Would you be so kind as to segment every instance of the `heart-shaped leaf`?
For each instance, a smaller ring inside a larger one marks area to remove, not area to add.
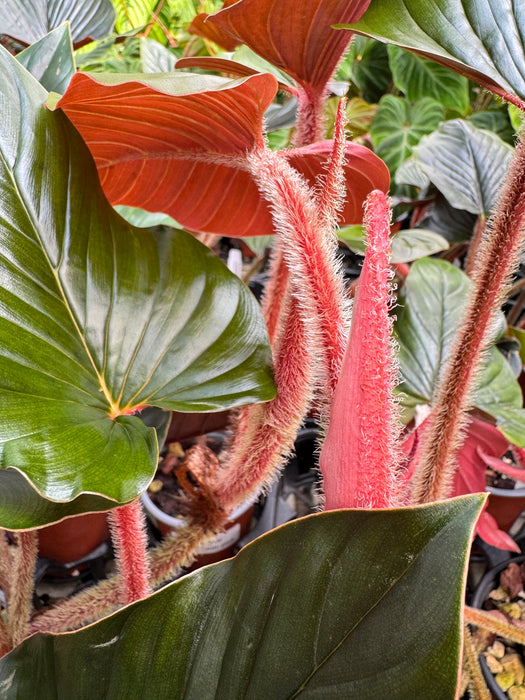
[[[2,0],[2,16],[0,22],[0,34],[6,34],[27,45],[33,44],[66,21],[70,23],[73,42],[77,43],[87,38],[94,39],[102,39],[111,33],[115,20],[115,11],[110,0]]]
[[[405,99],[391,95],[387,95],[382,98],[370,129],[370,136],[376,152],[387,164],[392,174],[396,172],[397,168],[411,155],[413,149],[423,136],[432,132],[444,118],[444,110],[441,104],[430,98],[423,98],[413,106]]]
[[[399,357],[402,380],[400,390],[423,403],[431,403],[447,358],[450,352],[471,285],[469,278],[460,270],[446,261],[427,258],[414,262],[403,289],[395,327],[399,345]],[[488,351],[486,364],[477,384],[473,399],[473,404],[496,418],[505,433],[506,411],[521,409],[522,401],[521,389],[509,365],[495,347]],[[525,438],[525,429],[520,442]],[[505,327],[504,318],[500,322]]]
[[[414,152],[414,156],[427,176],[455,208],[486,216],[495,205],[499,188],[507,174],[510,161],[514,151],[513,147],[501,140],[496,134],[476,127],[468,121],[457,119],[442,124],[435,132],[421,140]]]
[[[204,568],[97,623],[75,633],[34,635],[0,661],[0,685],[7,700],[17,697],[73,697],[77,700],[129,698],[247,698],[259,700],[307,697],[364,700],[421,698],[432,700],[455,697],[461,642],[461,611],[467,553],[473,526],[483,501],[481,494],[411,509],[376,511],[337,511],[306,517],[277,529],[244,548],[234,559]]]
[[[207,22],[246,45],[273,65],[283,70],[300,83],[323,88],[332,76],[350,38],[330,27],[335,23],[356,21],[363,13],[371,0],[312,0],[307,3],[298,3],[293,0],[241,0],[207,18]]]
[[[399,47],[390,45],[388,49],[390,64],[395,84],[406,96],[410,102],[415,102],[428,96],[439,102],[444,106],[464,116],[469,108],[469,95],[468,80],[464,77],[451,70],[424,57],[406,51]]]
[[[465,75],[496,93],[505,97],[525,109],[525,56],[522,38],[525,34],[525,16],[519,3],[509,0],[372,0],[364,16],[357,23],[346,25],[349,29],[386,42],[398,45],[430,58]]]
[[[38,495],[57,502],[68,502],[87,491],[120,502],[129,501],[145,488],[156,468],[157,450],[155,432],[129,413],[146,404],[177,410],[217,410],[274,397],[267,332],[258,305],[245,286],[210,251],[185,232],[169,230],[157,234],[128,225],[107,203],[99,184],[94,163],[80,136],[62,112],[45,109],[46,90],[4,49],[0,53],[0,83],[3,131],[0,140],[0,382],[0,462],[4,483],[16,468],[29,480]],[[0,527],[19,527],[20,512],[11,511],[7,485],[0,493]]]
[[[188,229],[231,236],[269,235],[274,231],[269,205],[259,192],[247,168],[247,153],[263,145],[262,118],[275,93],[277,85],[274,76],[262,74],[235,81],[216,76],[175,73],[163,76],[141,76],[141,83],[110,75],[94,79],[86,75],[76,74],[66,94],[59,104],[79,130],[94,156],[105,192],[111,202],[168,214]],[[352,223],[362,220],[362,202],[373,188],[388,190],[389,176],[385,164],[367,148],[348,142],[345,171],[348,189],[345,205],[340,215],[342,222]],[[318,175],[324,174],[326,162],[332,150],[332,142],[320,142],[303,148],[285,152],[285,156],[313,185]]]
[[[19,62],[29,70],[32,74],[43,86],[48,92],[64,93],[75,71],[75,65],[69,25],[65,23],[17,55]]]

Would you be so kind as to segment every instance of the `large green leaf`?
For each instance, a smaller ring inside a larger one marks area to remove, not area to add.
[[[411,509],[376,511],[338,511],[310,516],[277,529],[244,548],[234,559],[197,571],[145,599],[79,632],[57,635],[37,634],[0,661],[0,686],[5,700],[28,697],[89,699],[148,698],[281,700],[293,698],[344,698],[348,700],[410,699],[441,700],[455,696],[461,640],[461,605],[469,540],[484,497],[477,495]]]
[[[469,96],[468,79],[424,57],[406,51],[399,47],[391,45],[388,49],[390,64],[395,84],[406,96],[409,101],[415,102],[425,97],[430,97],[462,115],[466,115],[469,105]]]
[[[64,93],[75,71],[75,65],[69,25],[65,23],[17,55],[19,62],[26,67],[43,86],[48,92]]]
[[[388,165],[392,175],[397,169],[411,154],[413,149],[423,136],[432,132],[444,118],[444,110],[441,104],[430,98],[423,98],[413,106],[405,99],[391,95],[387,95],[382,98],[370,129],[370,136],[376,152]]]
[[[159,233],[132,227],[109,206],[101,190],[93,160],[81,138],[62,112],[45,109],[46,90],[5,50],[0,51],[0,85],[3,130],[0,140],[0,437],[0,468],[5,469],[0,497],[0,527],[20,528],[20,512],[11,509],[6,481],[12,476],[19,484],[18,469],[38,494],[56,502],[69,502],[84,492],[99,494],[116,502],[128,502],[144,489],[154,473],[157,457],[156,434],[136,417],[128,414],[144,404],[182,411],[217,410],[274,397],[267,334],[260,310],[249,290],[210,251],[185,232],[166,229]]]
[[[75,43],[79,42],[87,38],[96,39],[102,39],[111,33],[115,19],[115,11],[110,0],[2,0],[2,13],[0,21],[0,34],[6,34],[28,45],[33,44],[66,21],[70,21],[72,38]]]
[[[433,134],[423,138],[414,151],[414,157],[419,163],[423,171],[448,200],[453,207],[486,216],[495,205],[499,188],[505,177],[514,151],[513,147],[503,141],[495,134],[487,130],[478,128],[468,121],[460,119],[444,122]]]
[[[513,0],[372,0],[366,12],[357,23],[345,25],[350,29],[389,43],[393,43],[430,58],[467,76],[498,94],[509,97],[523,108],[523,100],[525,96],[525,56],[524,52],[525,16],[522,4]]]
[[[460,270],[446,261],[426,258],[413,263],[402,292],[395,328],[399,344],[400,371],[402,376],[401,391],[422,403],[431,403],[446,361],[451,349],[471,286],[469,278]],[[512,410],[513,434],[517,431],[516,423],[522,404],[521,390],[509,364],[494,346],[489,351],[473,397],[473,404],[496,418],[503,429],[511,416],[506,413]],[[521,441],[525,440],[525,421],[523,421]],[[499,333],[504,325],[504,319],[500,318]]]

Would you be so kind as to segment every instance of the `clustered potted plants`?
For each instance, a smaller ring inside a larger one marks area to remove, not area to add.
[[[463,604],[468,553],[474,529],[491,544],[515,551],[516,545],[483,508],[486,465],[519,474],[525,429],[522,393],[511,365],[498,349],[508,325],[500,308],[514,297],[513,324],[519,326],[525,301],[517,275],[525,228],[525,156],[521,139],[515,146],[502,138],[525,110],[525,17],[507,0],[440,0],[247,0],[195,7],[195,20],[168,2],[132,3],[133,12],[107,0],[32,3],[7,0],[0,50],[0,521],[0,563],[0,693],[2,697],[95,697],[268,698],[315,697],[436,699],[459,697],[466,683],[474,698],[487,696],[467,622],[481,626],[493,623]],[[295,438],[307,417],[320,424],[321,511],[264,534],[233,558],[171,580],[227,528],[237,509],[269,488],[293,449]],[[74,516],[108,510],[117,573],[44,612],[31,609],[38,529]],[[159,464],[157,431],[138,418],[146,406],[173,412],[231,411],[228,444],[215,459],[200,445],[177,468],[182,526],[148,550],[141,500]],[[237,238],[274,235],[262,305],[208,246],[216,235]],[[350,246],[367,249],[358,281],[346,287],[336,231]],[[286,126],[266,135],[264,119],[271,104]],[[400,284],[396,326],[393,276]],[[111,35],[115,16],[122,35]]]

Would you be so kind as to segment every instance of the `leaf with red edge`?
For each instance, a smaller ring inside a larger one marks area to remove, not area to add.
[[[272,234],[273,225],[268,203],[261,195],[246,168],[247,153],[263,145],[262,118],[276,91],[276,79],[266,73],[235,81],[215,76],[177,73],[163,76],[141,76],[141,82],[125,80],[123,76],[75,75],[65,95],[58,103],[80,132],[94,156],[105,193],[113,205],[120,204],[168,214],[189,230],[239,237]],[[360,222],[362,218],[362,203],[372,189],[388,190],[389,175],[385,164],[367,148],[348,142],[345,171],[348,193],[340,222],[346,224]],[[331,152],[332,142],[326,141],[284,153],[293,166],[302,173],[311,185],[325,170],[325,164]]]
[[[208,18],[206,24],[211,24],[239,40],[274,65],[284,70],[300,83],[322,88],[331,77],[350,40],[349,34],[331,28],[334,23],[356,22],[368,7],[370,0],[311,0],[305,3],[294,0],[240,0],[230,7],[221,10]]]

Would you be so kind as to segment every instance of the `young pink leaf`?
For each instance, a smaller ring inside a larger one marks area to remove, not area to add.
[[[391,274],[389,266],[390,240],[390,212],[386,195],[378,190],[368,196],[366,208],[367,250],[354,307],[349,340],[331,409],[329,425],[320,458],[326,509],[349,508],[384,508],[394,504],[395,475],[399,460],[397,443],[398,427],[396,407],[393,398],[393,389],[395,385],[395,367],[392,344],[391,291]]]

